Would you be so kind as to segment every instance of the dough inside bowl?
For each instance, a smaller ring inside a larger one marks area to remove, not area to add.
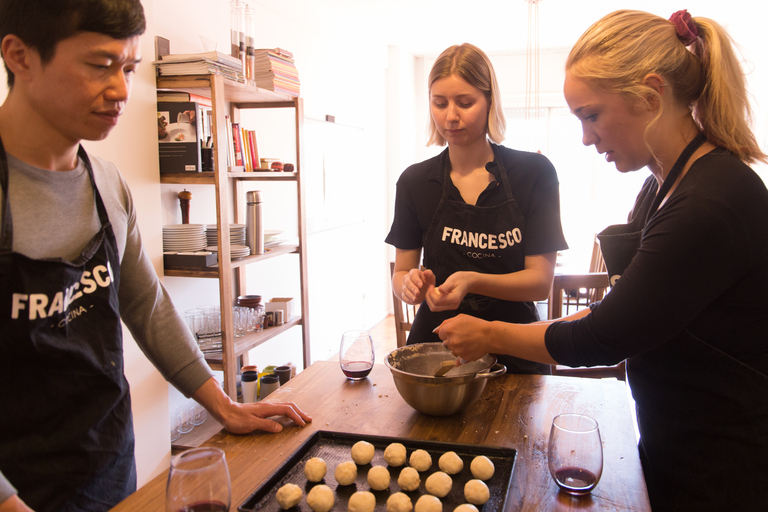
[[[408,345],[397,350],[396,355],[390,354],[389,361],[392,367],[398,370],[416,375],[433,377],[435,373],[441,366],[443,361],[456,359],[440,342]],[[487,355],[482,358],[462,364],[449,370],[442,378],[451,377],[461,377],[489,370],[495,362],[495,357]]]

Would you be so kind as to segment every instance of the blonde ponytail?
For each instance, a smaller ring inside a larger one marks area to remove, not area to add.
[[[731,39],[722,27],[708,18],[692,18],[699,35],[688,48],[678,36],[676,25],[669,20],[642,11],[620,10],[606,16],[594,24],[581,36],[570,52],[565,68],[575,76],[590,81],[596,86],[607,91],[621,94],[639,101],[647,101],[658,94],[644,83],[645,77],[653,72],[661,75],[674,92],[676,98],[691,109],[693,117],[710,142],[732,152],[745,162],[768,161],[766,154],[761,151],[749,126],[751,114],[743,71],[733,49]],[[652,122],[647,131],[654,127]]]

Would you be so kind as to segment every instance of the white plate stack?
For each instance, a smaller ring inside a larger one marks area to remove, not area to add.
[[[176,224],[163,226],[163,251],[172,253],[185,252],[194,252],[203,250],[207,244],[205,225],[201,224]]]
[[[246,243],[245,224],[230,224],[230,245],[245,245]],[[216,224],[210,224],[206,226],[206,230],[207,246],[214,246],[218,245],[218,229]]]
[[[273,247],[280,244],[286,241],[277,237],[283,233],[279,230],[264,230],[264,244],[265,248]]]
[[[230,224],[230,246],[231,258],[240,258],[250,255],[250,250],[245,241],[246,236],[245,231],[246,227],[245,224]],[[206,250],[214,252],[218,252],[218,229],[216,224],[211,224],[206,226],[205,232],[208,246]]]

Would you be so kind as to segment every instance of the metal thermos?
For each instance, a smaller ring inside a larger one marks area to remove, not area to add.
[[[246,193],[246,243],[249,248],[251,254],[264,254],[264,237],[262,215],[262,208],[261,191],[250,191]]]

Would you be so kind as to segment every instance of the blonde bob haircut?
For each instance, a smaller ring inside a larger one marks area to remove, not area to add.
[[[439,55],[430,72],[428,85],[430,93],[433,84],[440,79],[455,75],[461,78],[484,93],[488,102],[489,106],[486,134],[492,141],[498,144],[504,140],[505,130],[505,121],[501,105],[499,89],[493,67],[487,55],[477,47],[468,43],[450,47]],[[428,129],[428,145],[438,145],[443,146],[447,143],[439,133],[433,119],[430,114]]]
[[[622,94],[631,102],[661,104],[659,94],[644,82],[649,74],[659,74],[664,80],[664,86],[670,86],[674,99],[688,107],[694,120],[709,142],[730,151],[744,162],[766,161],[766,156],[760,149],[750,128],[751,113],[744,74],[733,48],[731,38],[723,28],[711,19],[698,17],[691,18],[699,34],[688,47],[678,38],[675,24],[669,20],[643,11],[619,10],[607,15],[594,24],[579,38],[567,58],[566,71],[573,76],[587,81],[597,88],[608,92]],[[657,118],[647,126],[646,135],[650,133],[661,114],[660,109]]]

